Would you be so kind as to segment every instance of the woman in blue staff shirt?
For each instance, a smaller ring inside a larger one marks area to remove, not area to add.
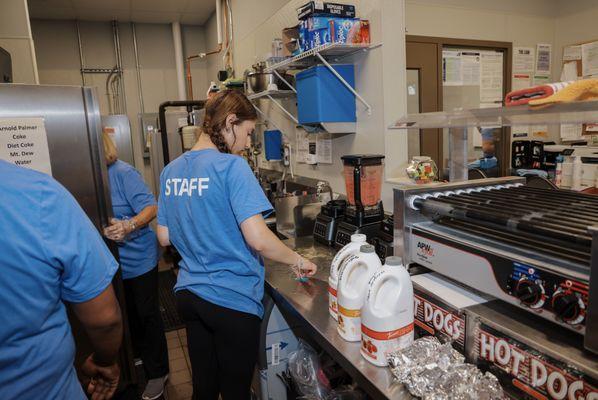
[[[86,400],[73,365],[75,358],[75,346],[67,313],[67,304],[84,327],[94,352],[82,365],[81,370],[92,381],[85,387],[93,400],[109,400],[116,391],[119,379],[118,354],[122,336],[121,311],[111,283],[119,266],[95,228],[71,194],[50,176],[0,160],[0,253],[3,257],[0,266],[0,400],[26,400],[53,399]]]
[[[271,212],[271,206],[246,161],[235,154],[245,149],[257,118],[255,109],[245,96],[237,91],[225,90],[208,99],[201,134],[193,148],[169,164],[162,173],[158,216],[158,237],[162,245],[173,244],[182,256],[177,283],[175,287],[179,311],[186,324],[188,345],[193,374],[194,399],[216,400],[221,395],[224,400],[242,400],[250,398],[250,385],[258,354],[259,333],[263,309],[264,269],[261,256],[286,264],[301,275],[314,275],[317,267],[284,245],[266,226],[263,217]]]
[[[162,395],[169,370],[167,346],[159,308],[158,289],[158,246],[155,234],[148,225],[156,217],[157,205],[153,195],[145,184],[139,172],[130,165],[118,159],[117,150],[112,140],[107,134],[103,133],[104,152],[108,170],[114,218],[104,232],[105,236],[117,242],[118,246],[128,314],[134,348],[142,360],[148,382],[142,396],[142,400],[154,400]]]

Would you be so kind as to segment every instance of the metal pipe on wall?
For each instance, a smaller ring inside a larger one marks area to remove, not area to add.
[[[172,22],[172,28],[173,40],[175,55],[175,60],[177,80],[178,94],[178,100],[186,100],[185,81],[182,44],[181,31],[180,22]]]
[[[119,29],[118,21],[114,20],[113,19],[112,23],[115,47],[115,55],[119,72],[118,75],[119,96],[122,95],[122,98],[119,97],[119,113],[123,114],[127,114],[126,101],[126,95],[124,85],[124,72],[122,62],[122,58],[120,42]]]
[[[81,72],[82,85],[85,86],[86,84],[84,69],[84,65],[83,52],[81,36],[80,31],[79,21],[77,19],[75,22],[77,36],[78,46],[80,64]]]
[[[131,23],[132,29],[133,44],[135,61],[136,69],[137,81],[139,101],[140,111],[141,114],[145,113],[144,104],[142,84],[140,69],[139,58],[137,39],[135,23]]]

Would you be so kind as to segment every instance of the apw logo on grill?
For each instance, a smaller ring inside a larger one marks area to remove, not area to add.
[[[434,255],[434,248],[428,243],[419,241],[417,245],[417,249],[419,254],[424,256],[431,257]]]

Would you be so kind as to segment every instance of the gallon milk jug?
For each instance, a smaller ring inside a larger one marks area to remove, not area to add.
[[[413,288],[410,276],[403,264],[401,257],[388,257],[384,266],[371,277],[367,294],[362,310],[361,329],[362,338],[361,353],[364,358],[377,366],[387,366],[387,353],[407,348],[414,342],[414,313]]]
[[[368,283],[373,274],[382,267],[379,257],[376,255],[374,247],[368,244],[360,246],[360,252],[356,255],[351,256],[347,261],[339,273],[338,284],[338,332],[344,340],[357,342],[361,340],[361,311],[367,292]]]
[[[329,291],[329,313],[336,321],[338,312],[337,307],[337,293],[338,275],[341,268],[344,267],[345,262],[349,257],[358,253],[361,245],[366,244],[366,236],[363,234],[353,234],[351,237],[351,242],[344,246],[335,256],[332,262],[330,272],[328,293]]]

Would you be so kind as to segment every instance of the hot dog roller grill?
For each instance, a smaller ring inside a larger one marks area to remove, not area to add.
[[[584,347],[598,354],[598,229],[598,197],[573,192],[525,186],[523,178],[496,178],[434,185],[425,187],[415,185],[394,188],[394,236],[395,254],[401,254],[407,263],[421,265],[471,287],[552,321],[578,334],[584,335]]]

